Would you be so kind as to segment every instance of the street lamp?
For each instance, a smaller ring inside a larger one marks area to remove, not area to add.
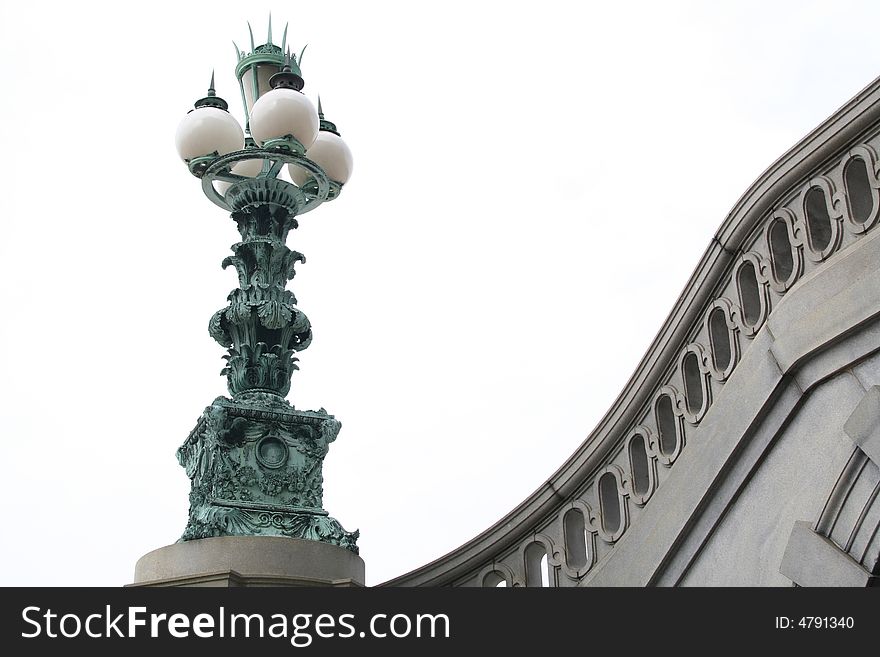
[[[212,202],[230,212],[242,237],[221,265],[236,268],[240,286],[228,295],[228,305],[213,315],[208,333],[227,350],[225,373],[231,398],[220,397],[207,407],[176,456],[191,480],[189,519],[181,541],[227,536],[281,536],[329,543],[356,553],[358,532],[348,532],[322,508],[322,461],[342,424],[326,411],[298,411],[286,399],[299,352],[308,347],[312,339],[310,322],[285,284],[294,277],[295,262],[306,262],[303,255],[286,247],[287,232],[298,227],[298,217],[339,196],[352,171],[351,153],[336,129],[302,92],[301,60],[286,50],[286,27],[281,46],[272,43],[271,18],[267,43],[255,47],[252,32],[250,53],[236,51],[239,59],[235,72],[240,85],[245,117],[245,130],[229,112],[227,102],[215,94],[213,74],[208,92],[181,121],[175,137],[177,151]],[[286,164],[291,181],[280,178]]]

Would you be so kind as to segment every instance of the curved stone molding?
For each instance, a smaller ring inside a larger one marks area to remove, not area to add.
[[[793,489],[818,500],[821,493],[814,482],[834,481],[834,471],[849,449],[843,436],[846,412],[864,393],[864,381],[880,378],[880,232],[874,232],[847,251],[836,255],[797,284],[775,310],[746,351],[741,362],[699,427],[693,428],[688,445],[651,500],[634,519],[629,530],[577,585],[592,586],[624,585],[628,586],[697,584],[712,573],[712,584],[765,582],[732,572],[747,569],[756,577],[777,575],[785,539],[779,534],[792,519],[787,510],[803,502],[785,497]],[[880,545],[865,550],[878,519],[871,515],[880,511],[869,505],[874,481],[866,481],[849,491],[837,493],[836,499],[848,499],[830,535],[845,556],[850,542],[857,551],[852,559],[876,559]],[[731,537],[750,534],[751,546],[761,551],[751,556],[729,552]],[[720,531],[715,549],[701,560],[706,542]],[[734,559],[723,566],[716,560],[725,553]],[[834,562],[833,553],[823,548],[818,553]],[[841,478],[852,482],[856,474]],[[803,470],[812,458],[811,470]],[[868,523],[858,520],[864,514]]]
[[[800,338],[780,341],[776,332],[790,330],[789,309],[775,325],[775,313],[782,299],[794,295],[810,298],[839,254],[873,235],[870,229],[877,224],[880,188],[876,151],[880,146],[880,83],[878,79],[769,167],[737,202],[719,228],[660,331],[612,407],[573,455],[518,507],[470,542],[433,562],[390,581],[389,586],[478,585],[477,576],[491,564],[506,563],[513,573],[523,572],[523,551],[538,532],[564,546],[563,515],[577,503],[598,511],[585,518],[586,530],[603,539],[595,542],[586,573],[566,565],[564,550],[559,552],[556,564],[559,586],[575,586],[588,581],[614,583],[593,575],[628,544],[629,533],[640,529],[644,517],[663,513],[661,495],[668,481],[676,480],[679,456],[700,445],[703,424],[712,419],[724,389],[733,379],[746,402],[756,395],[743,383],[758,373],[738,373],[745,362],[775,372],[797,372],[804,355],[800,337],[818,345],[833,344],[832,328],[818,328],[813,319],[803,319],[790,329]],[[605,532],[597,488],[600,476],[615,471],[621,501],[620,532]],[[642,426],[653,477],[648,494],[636,494],[630,444]],[[697,357],[704,394],[700,409],[688,408],[682,368],[690,352]],[[872,199],[868,214],[865,200],[856,210],[847,194],[847,174],[850,188],[870,186]],[[834,318],[841,330],[868,320],[847,309]],[[865,174],[844,173],[856,157],[865,160]],[[657,404],[662,400],[665,433],[658,422]]]

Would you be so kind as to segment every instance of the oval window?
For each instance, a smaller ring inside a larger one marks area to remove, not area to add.
[[[710,314],[708,325],[709,325],[709,335],[713,361],[716,371],[725,372],[731,363],[730,331],[728,327],[725,313],[722,308],[716,307]]]
[[[584,569],[588,562],[585,519],[582,512],[578,509],[570,509],[563,518],[563,523],[567,566],[576,570]]]
[[[693,415],[699,413],[702,408],[704,400],[702,374],[701,375],[697,354],[690,350],[685,356],[682,362],[682,366],[685,392],[685,400],[688,411]]]
[[[650,482],[649,461],[644,438],[640,435],[635,435],[631,440],[629,446],[629,452],[632,475],[633,489],[636,495],[643,496],[647,494],[650,489]]]
[[[789,231],[785,221],[778,219],[771,224],[769,232],[769,243],[771,258],[771,265],[774,277],[780,283],[786,283],[793,273],[795,264],[792,244],[789,237]]]
[[[676,430],[676,421],[672,398],[667,394],[662,394],[658,399],[656,403],[655,412],[660,439],[659,440],[660,452],[665,456],[671,456],[675,453],[678,441]]]
[[[844,179],[849,210],[853,221],[859,224],[864,224],[872,215],[874,208],[874,196],[871,185],[866,164],[862,158],[854,157],[847,164],[844,170]]]
[[[761,317],[761,309],[760,290],[754,265],[751,261],[745,261],[738,271],[737,278],[737,284],[743,315],[744,322],[748,327],[753,328],[757,325]]]
[[[502,573],[496,570],[492,570],[484,576],[482,586],[485,587],[506,587],[507,583],[505,578]]]
[[[600,507],[603,528],[606,533],[613,535],[620,529],[621,523],[621,518],[619,498],[616,479],[612,473],[607,472],[600,477],[598,484]]]
[[[545,587],[549,586],[549,578],[547,554],[543,544],[535,542],[526,547],[525,554],[526,586],[531,587]]]
[[[823,251],[830,245],[832,237],[832,223],[826,204],[824,191],[819,187],[813,187],[807,192],[804,203],[804,209],[807,221],[808,240],[813,251],[819,253]]]

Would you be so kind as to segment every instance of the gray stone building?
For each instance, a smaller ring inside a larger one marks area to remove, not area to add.
[[[449,554],[385,584],[399,586],[671,586],[675,585],[866,586],[880,573],[880,232],[880,83],[878,79],[772,164],[742,196],[718,229],[653,343],[608,413],[574,454],[534,493],[489,529]]]

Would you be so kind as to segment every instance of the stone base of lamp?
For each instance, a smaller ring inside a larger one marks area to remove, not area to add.
[[[268,536],[225,536],[186,541],[160,548],[141,557],[136,564],[134,582],[128,586],[257,587],[280,586],[313,586],[364,587],[365,565],[361,558],[349,550],[318,541]]]

